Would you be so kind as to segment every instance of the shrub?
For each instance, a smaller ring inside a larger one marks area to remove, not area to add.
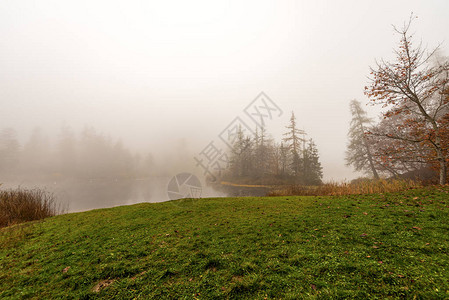
[[[51,193],[41,189],[29,189],[17,188],[19,189],[0,190],[0,227],[8,226],[19,223],[30,221],[37,220],[56,215],[60,212],[56,203],[54,195]]]

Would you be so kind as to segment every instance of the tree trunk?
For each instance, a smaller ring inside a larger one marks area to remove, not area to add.
[[[370,166],[372,172],[375,179],[377,180],[381,179],[380,178],[376,169],[374,165],[373,159],[371,153],[370,148],[367,142],[365,137],[363,137],[364,143],[366,148],[368,159]]]
[[[440,167],[439,174],[439,183],[440,185],[444,185],[446,184],[447,176],[447,163],[442,150],[441,148],[437,148],[437,158],[439,162]],[[438,141],[439,143],[439,138]]]
[[[372,156],[368,142],[365,135],[365,129],[361,120],[362,120],[362,118],[359,111],[358,113],[357,111],[357,116],[359,121],[359,125],[362,133],[363,135],[363,143],[365,147],[367,155],[371,170],[375,179],[377,180],[381,179],[380,178],[374,164]]]
[[[439,182],[440,185],[444,185],[446,184],[447,176],[447,165],[446,158],[444,154],[444,152],[441,146],[441,138],[439,135],[439,129],[435,121],[432,123],[434,130],[435,128],[435,142],[434,144],[436,149],[437,155],[437,159],[439,162],[440,167]]]
[[[447,176],[447,165],[445,160],[444,157],[441,161],[440,159],[440,171],[439,184],[442,185],[446,184]]]

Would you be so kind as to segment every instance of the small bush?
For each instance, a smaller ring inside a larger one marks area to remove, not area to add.
[[[39,189],[27,189],[17,188],[19,189],[0,190],[0,227],[10,226],[11,225],[29,221],[37,220],[56,215],[59,211],[53,194],[49,192]]]

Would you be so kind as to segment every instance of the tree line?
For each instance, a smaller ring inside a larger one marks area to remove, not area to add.
[[[365,92],[371,105],[382,105],[383,109],[380,120],[376,122],[369,117],[359,101],[353,100],[350,104],[352,119],[348,135],[349,139],[346,155],[346,162],[356,170],[365,172],[378,179],[380,175],[389,176],[402,176],[408,174],[415,174],[419,175],[434,169],[438,184],[447,184],[449,153],[449,60],[439,55],[438,47],[429,51],[420,44],[415,44],[413,37],[409,32],[413,19],[413,14],[409,21],[400,29],[394,28],[400,39],[399,45],[395,50],[395,58],[391,61],[380,60],[371,70],[369,85],[365,87]]]
[[[288,184],[292,183],[310,185],[318,185],[322,183],[322,170],[317,147],[313,139],[305,140],[306,133],[298,128],[295,115],[293,111],[289,123],[286,127],[287,131],[284,133],[284,137],[280,143],[276,143],[272,137],[268,134],[265,127],[257,127],[254,135],[245,135],[242,129],[239,127],[235,141],[229,155],[229,167],[224,173],[223,179],[235,182],[243,183],[264,184]]]
[[[12,178],[17,177],[23,178],[30,177],[45,179],[76,178],[127,178],[147,175],[153,164],[151,155],[144,157],[138,154],[131,153],[120,140],[115,141],[111,138],[100,133],[91,127],[87,127],[77,135],[70,127],[63,126],[60,131],[56,142],[52,144],[41,129],[35,128],[26,142],[22,146],[18,140],[16,131],[12,128],[5,128],[0,131],[0,174],[3,178],[8,177]]]

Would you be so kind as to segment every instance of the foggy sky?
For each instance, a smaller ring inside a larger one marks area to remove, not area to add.
[[[392,58],[392,49],[398,44],[398,36],[394,34],[391,24],[400,25],[409,18],[411,12],[418,16],[413,26],[417,43],[421,40],[431,48],[442,42],[443,55],[448,55],[449,31],[449,1],[179,1],[2,1],[0,7],[0,128],[11,127],[17,129],[22,140],[26,140],[34,127],[39,126],[50,134],[56,134],[64,123],[77,130],[88,124],[136,149],[167,155],[181,153],[182,160],[188,160],[191,153],[198,153],[226,127],[262,90],[285,112],[281,117],[268,124],[268,130],[279,141],[293,109],[299,124],[317,144],[324,169],[324,180],[351,179],[358,176],[343,164],[350,118],[349,101],[354,98],[366,103],[363,93],[369,71],[376,58]],[[373,117],[379,109],[367,107]]]

